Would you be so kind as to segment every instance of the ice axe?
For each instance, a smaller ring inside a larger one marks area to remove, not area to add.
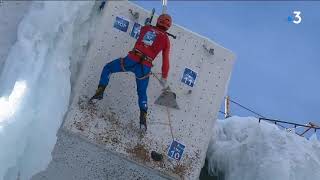
[[[155,104],[168,107],[175,109],[179,109],[179,107],[176,100],[176,93],[172,92],[169,86],[166,87],[165,88],[161,82],[160,78],[154,73],[152,73],[152,74],[159,82],[163,88],[162,91],[161,95],[156,99]]]
[[[152,25],[152,21],[155,13],[155,8],[153,8],[151,14],[151,16],[147,18],[146,17],[145,24],[146,25]],[[167,35],[175,39],[177,38],[177,36],[172,34],[168,32],[166,32]],[[166,13],[166,5],[164,5],[163,8],[163,12],[161,13]]]

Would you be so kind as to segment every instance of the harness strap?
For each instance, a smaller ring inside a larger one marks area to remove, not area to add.
[[[122,71],[125,72],[126,70],[124,66],[124,58],[121,57],[120,59],[120,63]]]
[[[136,79],[141,80],[148,78],[152,73],[151,72],[141,77],[136,77]]]
[[[144,74],[144,66],[143,62],[146,61],[151,64],[151,67],[153,67],[152,60],[153,62],[153,59],[147,56],[143,53],[137,49],[134,48],[132,51],[135,55],[139,56],[140,60],[140,61],[132,66],[130,67],[134,67],[139,64],[141,65],[141,73]],[[122,71],[124,72],[126,71],[124,63],[124,58],[121,57],[120,59],[120,63]],[[135,77],[139,80],[142,80],[147,78],[152,74],[150,71],[149,73],[144,75],[141,77]]]
[[[126,72],[126,70],[124,64],[124,58],[121,57],[120,59],[120,63],[122,71],[125,72]],[[142,80],[147,78],[153,73],[149,72],[148,74],[144,75],[141,77],[135,77],[139,80]],[[140,64],[141,66],[141,70],[143,74],[143,64],[137,63],[132,66],[132,67],[137,65]]]
[[[131,52],[136,55],[139,56],[140,60],[139,64],[140,63],[141,64],[145,61],[146,61],[151,64],[151,67],[153,67],[152,60],[153,62],[153,59],[149,57],[137,49],[134,48]]]

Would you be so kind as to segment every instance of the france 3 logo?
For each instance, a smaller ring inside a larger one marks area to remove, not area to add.
[[[288,22],[293,22],[295,24],[300,24],[302,20],[301,13],[301,11],[293,11],[293,15],[289,16],[288,17]]]

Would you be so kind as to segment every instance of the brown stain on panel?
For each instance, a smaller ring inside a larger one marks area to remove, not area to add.
[[[150,162],[150,159],[149,152],[144,145],[143,145],[139,143],[135,146],[135,147],[131,149],[127,149],[127,151],[128,153],[133,155],[136,158],[144,162]]]

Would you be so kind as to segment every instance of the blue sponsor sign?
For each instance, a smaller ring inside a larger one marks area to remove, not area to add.
[[[130,36],[136,39],[138,39],[140,34],[140,31],[142,26],[140,24],[136,23],[134,23],[134,25],[130,34]]]
[[[145,45],[152,46],[152,45],[156,38],[156,32],[154,31],[148,31],[144,36],[142,41]]]
[[[181,78],[181,82],[182,82],[188,85],[189,86],[193,87],[195,83],[197,77],[197,73],[188,68],[185,68],[182,79]]]
[[[174,140],[173,140],[171,144],[167,155],[171,158],[176,160],[179,161],[181,160],[185,147],[186,146],[182,144]]]
[[[116,17],[116,19],[114,23],[114,26],[113,27],[121,31],[126,32],[127,32],[129,24],[129,21],[119,17]]]

